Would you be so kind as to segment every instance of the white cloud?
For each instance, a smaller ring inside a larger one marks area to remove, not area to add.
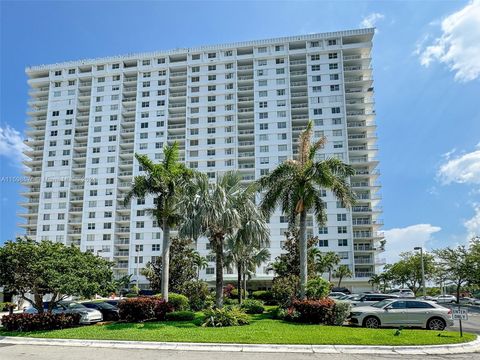
[[[443,184],[449,184],[453,182],[460,183],[480,184],[480,149],[467,153],[463,154],[454,158],[447,158],[447,161],[441,165],[437,173],[439,178]]]
[[[420,246],[423,247],[428,247],[429,243],[433,240],[433,234],[442,231],[440,227],[429,224],[417,224],[401,228],[395,228],[384,231],[386,240],[384,256],[386,259],[387,263],[392,263],[398,260],[400,252],[413,251],[414,247]]]
[[[379,13],[371,13],[362,19],[360,26],[366,28],[371,28],[376,26],[376,24],[379,20],[383,20],[385,17],[383,14]]]
[[[4,157],[8,159],[14,165],[19,167],[23,166],[21,162],[27,158],[22,152],[28,147],[23,143],[24,138],[19,131],[7,125],[4,127],[0,127],[0,157]]]
[[[420,61],[422,65],[428,67],[432,62],[437,61],[447,65],[451,71],[455,71],[455,80],[463,82],[474,80],[480,76],[480,0],[473,0],[462,9],[448,16],[441,21],[441,28],[442,32],[441,36],[436,38],[430,45],[416,51],[420,56]]]
[[[475,214],[472,218],[464,222],[464,225],[467,230],[468,235],[468,239],[470,239],[475,236],[480,236],[480,204],[475,204],[474,207]]]

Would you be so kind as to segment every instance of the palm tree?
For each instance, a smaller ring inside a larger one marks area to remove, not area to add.
[[[195,252],[193,262],[194,260],[195,265],[197,268],[197,280],[199,280],[200,276],[200,271],[208,266],[208,262],[206,258],[202,256],[197,252]]]
[[[380,275],[375,274],[373,275],[372,275],[368,281],[369,284],[371,284],[373,289],[376,290],[381,283],[381,279]]]
[[[158,224],[163,232],[162,257],[162,294],[165,300],[168,301],[169,267],[170,229],[177,224],[180,218],[180,214],[177,204],[179,203],[183,189],[190,179],[194,174],[191,169],[186,168],[184,164],[179,162],[179,154],[178,145],[175,141],[173,145],[164,147],[163,151],[164,155],[164,160],[160,163],[156,164],[145,155],[135,154],[136,159],[145,173],[145,175],[136,176],[130,190],[125,197],[124,203],[128,204],[132,198],[144,198],[149,195],[154,197],[155,208],[149,209],[149,213],[156,218]]]
[[[323,274],[324,272],[328,272],[328,281],[331,281],[332,273],[333,269],[338,265],[341,260],[338,254],[334,252],[330,251],[325,253],[321,252],[317,253],[316,264],[316,268],[318,273]]]
[[[193,239],[197,239],[202,235],[208,237],[216,256],[216,306],[220,309],[223,305],[223,292],[224,242],[228,236],[235,235],[238,230],[242,228],[242,214],[250,214],[258,211],[254,201],[255,190],[251,187],[245,188],[241,183],[241,179],[236,172],[227,172],[214,183],[210,184],[205,176],[200,176],[193,180],[187,193],[191,195],[185,197],[183,205],[183,213],[185,217],[179,229],[181,236],[186,236]]]
[[[340,287],[342,279],[345,278],[349,278],[353,276],[353,274],[349,266],[345,265],[340,265],[337,269],[334,274],[334,277],[339,279],[338,283],[338,287]]]
[[[294,225],[299,217],[300,270],[300,297],[304,298],[307,279],[307,246],[306,227],[307,213],[312,210],[317,222],[321,225],[326,222],[326,206],[322,198],[322,189],[330,189],[338,200],[347,206],[354,204],[354,195],[347,181],[349,177],[355,174],[354,168],[335,158],[331,158],[321,161],[315,159],[316,152],[325,144],[325,137],[313,143],[311,141],[313,125],[310,120],[306,128],[299,137],[299,151],[297,159],[283,162],[269,174],[259,179],[260,190],[265,190],[261,204],[261,208],[267,216],[271,215],[276,208],[280,207],[283,213],[288,216],[290,225]]]
[[[255,272],[255,268],[265,261],[269,260],[270,254],[264,247],[269,245],[269,230],[265,220],[260,212],[255,207],[251,207],[249,213],[242,213],[242,222],[241,227],[234,235],[227,237],[225,246],[226,250],[225,257],[225,265],[228,266],[235,264],[237,268],[237,287],[239,291],[238,298],[240,305],[242,301],[242,275],[245,280],[247,272],[253,268],[253,272]]]
[[[267,248],[255,249],[246,257],[245,262],[243,274],[243,288],[245,299],[247,296],[247,276],[249,280],[250,279],[255,276],[257,267],[269,260],[271,255],[269,250]]]

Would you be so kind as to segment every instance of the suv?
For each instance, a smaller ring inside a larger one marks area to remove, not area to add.
[[[457,301],[457,300],[456,296],[450,295],[440,295],[436,297],[435,300],[438,303],[456,303]]]
[[[397,295],[400,297],[407,298],[415,298],[415,294],[409,289],[395,289],[397,290],[393,290],[388,294]]]
[[[390,299],[396,299],[400,297],[394,294],[364,294],[356,300],[352,300],[351,303],[352,307],[360,306],[364,306],[371,305],[383,300]]]
[[[431,330],[443,330],[445,327],[453,325],[452,310],[444,307],[433,302],[413,299],[386,299],[370,306],[361,306],[352,309],[348,320],[352,324],[370,328],[377,328],[383,326],[422,327]]]

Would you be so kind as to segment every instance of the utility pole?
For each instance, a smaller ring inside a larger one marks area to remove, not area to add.
[[[421,264],[422,282],[422,287],[423,295],[425,298],[426,294],[425,279],[424,261],[423,252],[423,248],[421,247],[415,247],[414,250],[419,250],[420,252],[421,260]]]

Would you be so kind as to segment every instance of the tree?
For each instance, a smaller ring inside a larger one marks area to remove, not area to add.
[[[328,281],[331,281],[332,273],[335,267],[339,264],[341,260],[338,254],[334,252],[331,251],[327,252],[318,252],[316,258],[316,269],[319,274],[324,274],[322,273],[328,272]]]
[[[16,294],[36,308],[39,313],[43,313],[43,297],[48,294],[52,295],[48,310],[50,313],[55,304],[69,296],[91,297],[97,294],[105,294],[114,289],[113,282],[112,263],[89,252],[83,252],[76,247],[48,241],[37,242],[27,238],[18,238],[14,241],[7,241],[0,249],[0,283],[4,286],[5,290]],[[29,299],[28,294],[33,294],[34,300]]]
[[[297,159],[285,161],[276,167],[271,173],[260,178],[258,182],[261,191],[265,191],[261,204],[261,208],[268,217],[279,207],[288,218],[291,226],[299,222],[300,268],[300,297],[305,299],[305,289],[308,273],[308,250],[306,229],[307,225],[307,213],[312,210],[318,224],[323,225],[326,221],[326,206],[322,198],[322,190],[326,189],[331,190],[337,199],[346,206],[354,204],[354,195],[348,183],[348,178],[356,173],[352,167],[335,158],[331,158],[321,161],[316,161],[315,157],[316,153],[325,144],[325,137],[312,144],[311,140],[313,129],[313,122],[309,121],[306,128],[299,137],[299,150]]]
[[[394,283],[403,287],[407,286],[415,293],[417,293],[421,286],[422,282],[421,259],[421,255],[418,253],[408,252],[400,253],[400,260],[393,264],[389,264],[384,267],[386,274],[392,281]],[[436,272],[436,269],[433,255],[425,252],[423,254],[425,274],[426,281],[432,279]]]
[[[274,270],[276,277],[285,277],[296,274],[297,278],[300,274],[300,250],[298,238],[298,229],[292,228],[285,233],[286,240],[282,246],[283,253],[276,257],[274,262],[270,264],[269,270]],[[315,276],[316,272],[315,261],[315,257],[319,250],[314,245],[318,242],[318,238],[308,238],[307,248],[308,246],[308,276],[311,277]]]
[[[476,287],[480,286],[480,236],[476,236],[471,239],[469,246],[469,251],[471,259],[472,267],[470,274],[469,280],[469,284]]]
[[[145,175],[140,175],[135,177],[132,187],[126,196],[124,201],[127,205],[132,198],[144,198],[151,194],[154,198],[155,208],[148,210],[156,219],[163,232],[162,257],[162,267],[165,271],[162,274],[162,293],[166,301],[168,301],[169,267],[170,247],[170,229],[176,225],[181,217],[178,207],[184,186],[193,175],[192,170],[188,169],[183,163],[179,162],[179,154],[178,145],[176,142],[170,146],[165,146],[163,150],[164,158],[162,162],[157,164],[153,163],[146,155],[134,154],[142,169],[145,171]]]
[[[465,286],[471,278],[471,273],[473,266],[473,259],[467,247],[463,245],[453,249],[448,247],[443,249],[438,249],[433,251],[437,258],[437,266],[441,268],[445,279],[452,281],[455,285],[457,298],[457,302],[459,301],[461,288],[464,284]]]
[[[125,275],[113,281],[115,291],[118,291],[119,294],[121,294],[122,290],[127,289],[129,288],[132,281],[131,278],[132,278],[132,274],[128,274],[130,275]]]
[[[380,275],[376,274],[373,274],[368,281],[369,284],[371,284],[373,289],[378,289],[381,283],[381,280]]]
[[[261,215],[254,201],[255,189],[251,187],[246,187],[241,184],[241,178],[237,172],[227,172],[222,176],[218,177],[215,183],[210,184],[205,176],[198,176],[191,184],[189,192],[190,196],[186,197],[183,206],[185,217],[180,228],[180,234],[195,239],[201,236],[206,236],[209,240],[215,253],[216,269],[216,308],[223,308],[223,279],[224,257],[224,242],[227,237],[235,235],[238,230],[242,228],[242,218],[249,214],[259,213],[255,218],[260,218]]]
[[[175,237],[171,239],[171,251],[169,273],[169,291],[176,293],[180,293],[183,288],[183,284],[196,278],[198,271],[197,259],[200,257],[197,251],[192,248],[192,240]],[[160,286],[163,273],[162,263],[163,264],[161,256],[153,262],[149,262],[142,273],[149,281],[152,288],[155,292],[161,292],[161,287]]]
[[[339,279],[338,282],[338,287],[340,287],[342,279],[345,278],[349,278],[353,276],[353,274],[349,266],[345,265],[340,265],[337,269],[334,274],[334,277]]]
[[[206,258],[203,256],[202,256],[197,252],[194,257],[193,261],[194,263],[197,268],[197,280],[201,279],[200,278],[200,271],[208,266],[208,262]]]

